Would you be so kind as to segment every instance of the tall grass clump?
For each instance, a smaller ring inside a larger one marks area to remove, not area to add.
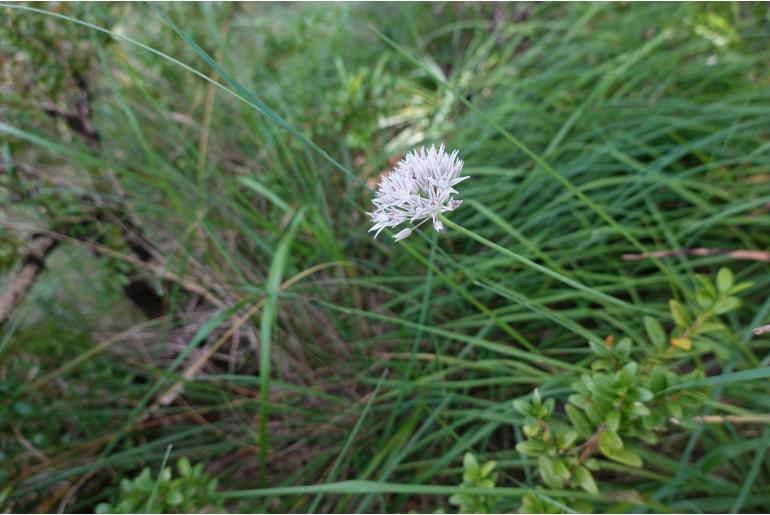
[[[10,511],[451,512],[757,512],[770,504],[768,351],[770,232],[770,94],[767,7],[763,4],[474,4],[48,4],[0,4],[0,152],[2,215],[0,292],[33,278],[0,326],[0,507]],[[414,149],[457,149],[465,181],[452,183],[451,209],[414,212],[416,227],[384,223],[386,237],[372,238],[372,200],[390,172]]]

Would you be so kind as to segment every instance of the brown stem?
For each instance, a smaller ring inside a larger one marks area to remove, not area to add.
[[[578,459],[578,463],[582,465],[583,463],[599,446],[601,434],[605,431],[606,426],[603,422],[596,431],[579,449],[583,448],[582,449]]]
[[[51,254],[58,244],[58,240],[45,234],[35,233],[26,244],[27,248],[21,266],[0,297],[0,327],[4,324],[18,305],[24,298],[44,269],[47,257]]]
[[[636,254],[622,254],[622,260],[635,261],[653,258],[661,258],[690,255],[697,256],[723,256],[741,260],[750,260],[770,262],[770,252],[757,251],[751,250],[737,250],[706,248],[684,248],[678,249],[654,251]]]

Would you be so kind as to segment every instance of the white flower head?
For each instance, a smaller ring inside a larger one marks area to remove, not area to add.
[[[448,155],[443,144],[437,149],[432,145],[429,150],[424,147],[414,150],[398,163],[392,171],[381,179],[373,201],[375,208],[370,214],[373,225],[369,232],[375,231],[375,238],[384,228],[397,226],[403,223],[416,224],[400,231],[393,238],[398,241],[408,237],[414,228],[431,218],[435,231],[443,230],[443,224],[438,218],[439,214],[456,209],[463,202],[453,197],[457,192],[453,187],[469,176],[460,176],[463,166],[463,161],[459,159],[457,149]]]

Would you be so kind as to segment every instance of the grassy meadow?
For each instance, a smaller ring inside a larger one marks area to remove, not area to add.
[[[76,3],[0,3],[0,296],[0,410],[0,512],[441,512],[661,513],[766,512],[770,505],[770,335],[761,331],[770,316],[770,5],[752,3]],[[369,215],[379,178],[415,147],[443,144],[465,161],[457,209],[447,214],[444,232],[425,224],[401,242],[387,229],[374,240]]]

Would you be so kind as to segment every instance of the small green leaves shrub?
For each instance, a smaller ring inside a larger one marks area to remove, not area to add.
[[[708,399],[704,392],[688,385],[702,378],[704,374],[696,357],[707,352],[726,360],[728,350],[723,342],[730,340],[728,328],[719,321],[718,317],[738,308],[741,304],[736,294],[749,287],[750,283],[735,283],[732,272],[724,268],[718,271],[715,283],[705,276],[696,276],[698,284],[689,302],[670,300],[669,305],[673,326],[667,334],[662,323],[649,316],[642,320],[647,339],[639,342],[625,337],[616,342],[611,335],[603,341],[589,341],[590,352],[589,370],[572,383],[567,402],[560,411],[554,398],[543,399],[537,388],[531,395],[513,400],[513,409],[525,418],[521,429],[526,439],[518,443],[516,450],[536,460],[538,474],[544,487],[552,489],[582,491],[595,495],[601,492],[593,473],[602,467],[601,458],[636,468],[644,467],[644,463],[638,451],[641,445],[655,445],[661,433],[667,431],[672,421],[680,421],[700,412]],[[520,511],[524,513],[552,513],[564,510],[534,491],[523,497]],[[582,500],[559,499],[578,511],[592,511],[592,507]],[[472,507],[468,499],[461,507]]]
[[[460,486],[465,487],[494,488],[497,478],[496,461],[489,461],[480,466],[475,456],[469,452],[464,455],[463,466],[464,464],[463,481]],[[497,496],[474,494],[459,493],[450,497],[449,502],[454,505],[458,506],[461,513],[494,513],[494,503],[498,500]]]
[[[134,480],[122,479],[120,483],[117,498],[113,503],[100,503],[96,509],[97,513],[175,513],[226,512],[223,504],[213,496],[219,481],[205,473],[202,464],[192,466],[186,457],[182,457],[177,463],[178,477],[172,477],[172,470],[169,466],[162,470],[158,478],[153,478],[151,470],[146,467]]]

